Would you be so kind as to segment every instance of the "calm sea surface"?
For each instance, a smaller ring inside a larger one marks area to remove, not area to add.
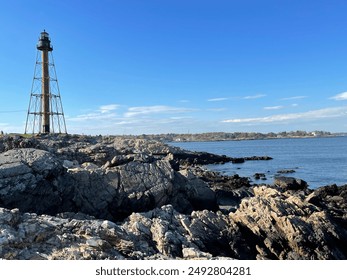
[[[292,139],[249,140],[235,141],[201,142],[177,142],[169,143],[170,145],[193,151],[201,151],[233,157],[260,156],[270,156],[274,160],[266,161],[247,161],[241,164],[235,164],[229,163],[221,165],[207,165],[209,169],[221,172],[228,175],[238,174],[244,177],[250,177],[254,183],[272,183],[275,175],[278,175],[278,171],[285,170],[295,170],[295,173],[283,175],[303,179],[308,183],[310,188],[316,188],[322,186],[333,184],[342,185],[347,184],[347,137],[335,137],[331,138],[314,138]],[[252,176],[256,173],[265,173],[267,181],[259,180],[255,180]]]

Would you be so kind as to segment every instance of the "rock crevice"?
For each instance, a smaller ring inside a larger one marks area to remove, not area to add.
[[[274,185],[251,185],[249,179],[236,176],[226,176],[203,169],[200,164],[221,163],[232,160],[226,157],[186,151],[152,140],[118,137],[54,136],[27,138],[17,136],[0,138],[0,258],[9,259],[216,259],[220,258],[239,259],[347,259],[347,186],[328,186],[313,190],[308,189],[304,181],[289,177],[277,177]],[[250,157],[245,160],[267,160],[269,157]]]

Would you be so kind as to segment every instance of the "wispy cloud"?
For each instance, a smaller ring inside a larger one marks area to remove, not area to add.
[[[307,98],[307,96],[295,96],[291,97],[282,98],[279,100],[297,100]]]
[[[261,123],[282,122],[286,121],[310,119],[312,120],[317,119],[337,117],[347,116],[347,107],[334,107],[332,108],[328,108],[299,113],[285,114],[274,115],[270,116],[254,118],[246,118],[232,119],[221,121],[224,123]]]
[[[68,117],[66,118],[70,121],[82,121],[101,120],[106,120],[111,119],[117,117],[118,114],[114,111],[118,109],[121,106],[117,104],[109,104],[107,105],[103,105],[101,106],[96,110],[90,113],[78,115],[75,117]]]
[[[100,120],[106,120],[111,119],[117,117],[117,114],[115,113],[108,113],[95,112],[91,113],[78,115],[75,117],[68,117],[67,120],[72,121],[83,121]]]
[[[277,110],[282,109],[285,107],[283,106],[268,106],[270,107],[265,107],[262,109],[267,110]]]
[[[207,111],[218,112],[226,111],[228,109],[226,108],[210,108],[208,109],[207,110]]]
[[[206,100],[209,102],[216,102],[228,100],[230,98],[222,97],[220,98],[213,98]]]
[[[116,110],[121,106],[117,104],[108,104],[110,105],[106,105],[100,106],[100,108],[99,109],[101,113],[105,113]]]
[[[76,122],[95,121],[99,121],[110,122],[118,124],[136,123],[139,121],[144,120],[144,118],[154,114],[163,115],[178,114],[196,111],[197,109],[181,107],[176,107],[160,105],[151,106],[133,107],[129,107],[124,111],[125,107],[117,104],[110,104],[101,106],[97,109],[88,113],[82,114],[72,117],[67,117],[68,121]],[[122,112],[117,112],[122,106],[123,108]]]
[[[299,105],[295,103],[292,104],[287,106],[280,105],[276,106],[271,106],[263,107],[264,110],[278,110],[291,107],[296,107]]]
[[[128,111],[123,115],[128,118],[143,115],[158,114],[179,113],[184,113],[189,112],[196,111],[196,109],[180,107],[175,107],[159,105],[154,106],[133,107],[128,108]]]
[[[138,123],[138,120],[132,119],[122,119],[124,120],[119,120],[114,123],[116,125],[127,125],[134,124]]]
[[[188,116],[177,116],[175,117],[170,117],[171,120],[179,120],[192,119],[192,117]]]
[[[347,92],[343,92],[341,93],[336,95],[330,98],[331,99],[339,101],[343,100],[347,100]]]
[[[256,95],[246,96],[242,98],[247,100],[250,99],[257,99],[262,98],[266,96],[265,94],[258,94]]]

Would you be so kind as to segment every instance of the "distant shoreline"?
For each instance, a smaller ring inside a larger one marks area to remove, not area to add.
[[[292,132],[268,133],[244,132],[232,132],[230,133],[224,132],[190,133],[183,134],[175,133],[152,134],[130,135],[98,135],[99,137],[103,137],[114,136],[127,138],[132,139],[138,139],[155,140],[168,143],[169,142],[207,142],[230,141],[260,140],[283,139],[293,139],[316,138],[341,137],[347,137],[347,132],[338,133],[334,133],[322,131],[315,131],[311,132],[301,131],[290,131]],[[31,134],[26,135],[18,133],[1,133],[0,137],[13,136],[32,137]],[[79,135],[83,136],[84,134],[67,134],[70,135]],[[84,135],[86,136],[91,136],[93,135]]]
[[[347,133],[333,133],[321,131],[308,132],[302,131],[297,131],[293,132],[269,133],[238,132],[230,133],[219,132],[213,133],[184,134],[177,134],[173,133],[163,134],[152,134],[146,135],[146,134],[134,136],[131,137],[146,139],[157,140],[164,142],[206,142],[229,141],[258,140],[281,139],[290,139],[313,138],[342,137],[347,136]]]

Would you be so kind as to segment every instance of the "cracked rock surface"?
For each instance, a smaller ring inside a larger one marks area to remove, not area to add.
[[[76,135],[55,136],[49,135],[29,138],[17,136],[5,136],[0,138],[0,258],[7,259],[227,259],[347,259],[347,186],[327,186],[314,190],[308,189],[304,181],[295,178],[281,177],[272,185],[250,185],[249,179],[236,176],[227,176],[205,170],[200,164],[221,163],[232,160],[226,157],[186,151],[152,140],[121,137],[95,137]]]

